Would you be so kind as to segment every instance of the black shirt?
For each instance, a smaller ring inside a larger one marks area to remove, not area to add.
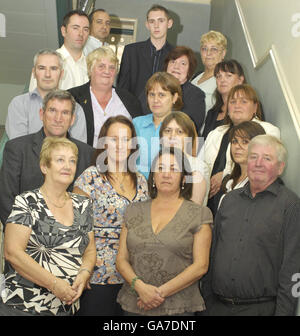
[[[296,195],[280,183],[278,179],[265,190],[259,193],[253,198],[248,184],[244,187],[228,193],[224,198],[215,220],[211,263],[212,289],[214,293],[225,297],[246,299],[270,296],[276,297],[276,310],[275,315],[294,315],[298,299],[292,296],[292,288],[295,284],[292,280],[292,275],[300,271],[300,200]]]

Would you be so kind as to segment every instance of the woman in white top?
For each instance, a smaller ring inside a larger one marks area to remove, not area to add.
[[[261,121],[262,115],[260,104],[257,94],[253,88],[247,84],[241,84],[232,88],[229,93],[227,103],[227,110],[223,125],[218,127],[209,133],[201,150],[204,157],[204,161],[210,177],[210,185],[209,200],[208,204],[214,214],[215,213],[220,199],[210,199],[213,197],[219,192],[223,176],[225,176],[232,171],[232,161],[230,157],[230,153],[229,132],[232,127],[241,123],[241,122],[253,120],[261,125],[267,133],[280,139],[280,132],[279,128],[267,122]]]
[[[197,86],[205,92],[206,96],[205,100],[206,108],[206,112],[211,109],[214,104],[213,94],[216,88],[216,80],[214,76],[214,69],[217,63],[221,62],[224,58],[226,54],[227,48],[227,40],[225,36],[221,33],[216,31],[210,31],[202,36],[200,42],[200,53],[202,62],[204,66],[204,71],[195,77],[191,82],[193,84]]]
[[[164,120],[160,129],[160,136],[162,145],[168,147],[176,147],[182,149],[188,159],[191,166],[192,178],[191,184],[193,182],[192,196],[191,200],[201,205],[206,205],[208,193],[208,183],[209,179],[204,170],[204,163],[196,156],[197,150],[197,135],[195,125],[188,115],[183,112],[176,111],[169,114]]]
[[[258,135],[262,134],[266,134],[265,130],[261,125],[256,122],[252,121],[245,121],[233,127],[229,133],[229,140],[231,149],[230,152],[233,163],[233,168],[231,174],[226,175],[223,179],[221,189],[224,194],[229,192],[234,189],[240,188],[248,182],[247,169],[248,145],[252,138]],[[222,200],[225,195],[223,195],[220,201],[219,206],[220,206]]]

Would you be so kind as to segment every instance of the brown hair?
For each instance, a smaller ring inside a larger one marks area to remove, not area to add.
[[[233,124],[229,116],[228,110],[229,102],[235,95],[236,93],[241,92],[245,95],[246,98],[253,101],[253,103],[257,104],[257,109],[255,115],[252,117],[256,116],[259,120],[262,120],[262,113],[261,104],[260,102],[257,94],[253,87],[248,84],[241,84],[233,87],[229,92],[227,100],[226,113],[224,120],[224,124],[227,125],[225,124],[232,126]]]
[[[162,6],[157,4],[153,4],[149,10],[147,12],[146,17],[148,21],[148,19],[149,13],[153,11],[163,11],[165,14],[168,20],[171,18],[168,9]]]
[[[187,80],[190,80],[194,73],[196,69],[197,65],[197,60],[194,52],[191,48],[184,46],[177,46],[170,51],[165,60],[164,65],[164,71],[168,71],[167,70],[168,65],[171,60],[175,60],[182,56],[186,56],[188,59],[189,63],[189,67],[187,76]]]
[[[62,26],[67,27],[67,26],[69,23],[71,17],[75,15],[82,16],[86,17],[89,22],[89,18],[88,15],[83,11],[78,9],[74,9],[76,10],[73,10],[69,12],[65,15],[63,19]]]
[[[178,97],[176,101],[173,106],[174,111],[175,110],[179,110],[183,107],[182,92],[181,86],[179,80],[172,75],[166,72],[155,72],[149,79],[146,84],[145,91],[146,89],[146,96],[148,96],[149,91],[157,84],[159,84],[163,90],[170,92],[173,97],[177,92],[178,96]]]
[[[116,123],[120,123],[124,125],[129,127],[131,131],[132,139],[136,143],[133,143],[131,148],[130,153],[127,159],[127,168],[130,176],[136,188],[137,182],[135,160],[130,160],[130,165],[129,162],[130,157],[134,154],[134,157],[137,157],[138,153],[138,148],[136,132],[132,122],[129,119],[122,115],[116,115],[118,116],[111,117],[106,120],[101,128],[98,139],[102,139],[104,140],[107,135],[110,126]],[[99,172],[99,173],[103,174],[106,178],[110,178],[110,172],[106,168],[108,167],[104,167],[100,164],[97,164],[97,158],[103,153],[107,150],[105,143],[102,143],[101,147],[96,149],[94,153],[92,161],[92,165],[96,166]],[[104,162],[105,166],[107,163],[107,157]]]
[[[233,126],[229,133],[229,143],[231,143],[234,138],[238,136],[239,137],[246,138],[250,140],[256,136],[262,134],[266,134],[265,130],[264,129],[261,125],[254,121],[246,121],[234,126]],[[231,158],[234,163],[234,166],[232,172],[223,179],[222,183],[222,187],[221,187],[224,193],[226,192],[226,184],[229,180],[233,180],[232,186],[232,190],[235,187],[241,174],[241,170],[240,165],[234,162],[234,159],[231,152],[230,151]]]
[[[148,186],[149,196],[153,199],[157,197],[157,189],[154,183],[154,176],[157,163],[161,156],[165,154],[174,155],[175,158],[178,164],[181,169],[181,177],[179,187],[180,191],[179,196],[187,200],[191,200],[192,193],[193,183],[187,183],[188,177],[192,176],[190,164],[185,154],[179,149],[175,147],[163,147],[154,159],[151,165],[151,170],[148,179]],[[184,183],[183,182],[184,176],[186,179]]]
[[[175,111],[166,116],[162,123],[159,133],[160,138],[164,137],[163,136],[163,132],[168,125],[174,119],[177,123],[188,136],[190,138],[192,138],[192,151],[191,151],[193,156],[196,156],[196,151],[197,135],[196,128],[194,123],[191,119],[186,113],[179,111]]]

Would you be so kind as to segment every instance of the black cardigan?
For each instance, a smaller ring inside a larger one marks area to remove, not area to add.
[[[91,146],[93,146],[94,136],[94,120],[90,90],[90,81],[80,86],[75,87],[68,90],[73,96],[77,103],[81,105],[85,114],[87,130],[87,143]],[[132,118],[143,115],[141,105],[139,101],[136,97],[126,90],[118,88],[115,88],[117,94],[128,111]]]

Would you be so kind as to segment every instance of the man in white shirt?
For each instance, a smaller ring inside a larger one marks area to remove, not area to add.
[[[39,115],[39,112],[42,107],[42,103],[43,99],[49,92],[58,88],[59,82],[64,73],[63,64],[63,60],[60,54],[56,51],[49,49],[45,49],[38,52],[34,58],[34,66],[32,70],[33,77],[36,78],[37,86],[33,91],[14,97],[8,107],[8,113],[5,128],[8,138],[11,139],[25,135],[35,133],[40,130],[42,126],[42,122]],[[87,141],[87,133],[85,116],[82,107],[78,104],[75,105],[75,120],[69,131],[71,136],[76,139],[86,143]]]
[[[73,10],[65,15],[61,28],[61,32],[64,39],[64,43],[62,47],[56,50],[61,54],[63,61],[64,74],[59,83],[59,88],[64,90],[84,84],[89,80],[88,78],[85,55],[83,53],[83,49],[89,35],[89,20],[87,15],[85,12],[78,10]],[[29,91],[33,91],[36,87],[36,82],[32,75],[29,87]]]
[[[84,54],[87,55],[92,51],[100,47],[109,45],[106,40],[110,33],[110,28],[111,22],[109,14],[103,9],[96,9],[89,15],[90,27],[90,34],[83,50]]]

